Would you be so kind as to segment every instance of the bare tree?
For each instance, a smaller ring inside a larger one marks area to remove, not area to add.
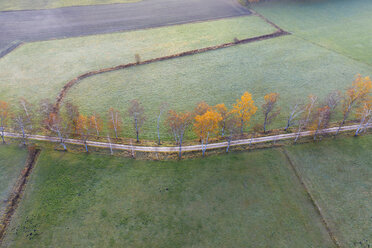
[[[120,131],[121,127],[121,121],[119,111],[116,110],[112,108],[110,108],[109,111],[109,128],[114,131],[115,137],[118,138],[118,132]]]
[[[224,120],[224,130],[226,134],[225,136],[224,136],[227,141],[228,144],[226,149],[226,153],[230,152],[229,151],[230,146],[231,142],[239,133],[239,121],[238,117],[230,112],[226,115],[226,116]]]
[[[164,111],[165,112],[168,108],[168,103],[165,102],[161,104],[159,114],[157,120],[157,129],[158,141],[158,145],[161,145],[160,133],[159,128],[160,130],[160,123],[161,117]]]
[[[21,107],[24,111],[27,118],[28,118],[28,122],[30,123],[30,130],[32,130],[32,123],[33,109],[32,105],[24,98],[20,98],[19,102],[21,106]]]
[[[280,109],[279,109],[275,111],[274,110],[276,106],[279,95],[278,93],[270,93],[264,96],[265,103],[262,105],[262,109],[264,116],[264,123],[263,125],[264,133],[266,133],[266,128],[272,121],[274,119],[279,115],[280,111]]]
[[[146,118],[144,114],[144,109],[142,105],[136,100],[132,100],[130,106],[128,110],[129,115],[133,118],[133,122],[136,132],[137,143],[138,141],[139,143],[139,133],[142,126]]]
[[[67,124],[65,124],[63,120],[59,115],[60,114],[50,113],[50,115],[47,121],[46,122],[48,126],[49,130],[57,134],[58,138],[60,139],[60,143],[65,151],[67,150],[67,148],[64,141],[65,139],[65,137],[64,137],[68,129]]]
[[[323,129],[327,128],[330,120],[331,110],[331,109],[329,106],[325,105],[325,106],[318,108],[317,112],[315,113],[314,124],[314,128],[315,130],[313,138],[315,141],[317,138],[318,133]]]
[[[13,119],[14,127],[15,130],[17,131],[21,131],[22,133],[23,145],[27,146],[26,145],[26,141],[27,137],[26,133],[30,127],[31,124],[25,113],[21,111],[18,111],[18,113],[16,113]]]
[[[285,131],[287,131],[289,127],[295,125],[295,121],[298,116],[303,113],[304,109],[302,105],[301,104],[297,102],[296,104],[291,107],[291,112],[287,120],[287,124],[284,130]]]
[[[295,140],[295,144],[300,136],[302,129],[306,128],[308,126],[312,111],[318,98],[316,97],[318,96],[311,95],[310,94],[308,98],[308,102],[305,106],[304,110],[304,114],[303,119],[302,118],[299,122],[297,134]]]

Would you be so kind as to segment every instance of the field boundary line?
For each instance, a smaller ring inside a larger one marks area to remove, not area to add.
[[[301,175],[295,164],[290,157],[286,149],[280,149],[285,156],[290,166],[294,172],[295,175],[305,190],[313,206],[320,217],[322,222],[326,229],[330,237],[336,246],[336,247],[340,248],[341,246],[339,242],[333,232],[323,213],[321,208],[309,190],[309,189]]]
[[[8,225],[9,226],[11,219],[17,208],[21,199],[22,195],[24,191],[30,175],[36,163],[37,159],[41,152],[39,149],[31,148],[28,153],[28,157],[25,163],[25,167],[22,171],[11,193],[6,207],[6,211],[0,223],[0,246],[5,236]]]
[[[132,67],[149,64],[157,62],[169,60],[173,59],[207,52],[230,47],[236,46],[240,44],[244,44],[249,43],[275,38],[291,34],[282,30],[278,30],[278,31],[268,34],[245,39],[239,40],[233,42],[225,43],[218,45],[197,49],[187,51],[171,55],[160,57],[139,62],[134,62],[126,64],[122,64],[117,66],[91,71],[83,74],[71,80],[66,84],[63,87],[56,99],[53,109],[53,113],[59,113],[60,106],[68,92],[72,87],[82,80],[93,76],[109,72],[120,70],[127,68]]]
[[[160,146],[140,146],[111,143],[92,141],[87,140],[86,144],[91,147],[104,148],[111,148],[117,150],[145,152],[155,153],[159,152],[166,153],[179,152],[179,146],[158,147]],[[231,141],[230,145],[231,147],[236,146],[264,143],[282,140],[294,139],[299,134],[295,133],[287,133],[289,134],[284,134],[262,137],[256,138],[252,138],[236,140]],[[57,137],[50,136],[36,135],[27,135],[27,139],[38,141],[44,141],[56,143],[60,143],[61,139]],[[209,143],[206,149],[209,150],[224,148],[228,147],[228,142]],[[182,146],[182,152],[202,151],[202,145],[191,145],[189,146]],[[83,141],[79,139],[63,139],[64,143],[76,145],[85,145]],[[10,138],[22,138],[22,134],[18,133],[4,132],[4,136]],[[339,127],[334,127],[322,130],[322,134],[328,134],[337,133]],[[352,131],[356,130],[359,125],[353,125],[351,126],[345,126],[341,128],[340,132]],[[306,137],[314,135],[314,131],[302,131],[299,137]],[[368,128],[372,128],[371,124]]]
[[[12,42],[9,46],[2,50],[0,50],[0,59],[4,57],[11,52],[18,48],[24,44],[22,41],[14,41],[16,42]]]

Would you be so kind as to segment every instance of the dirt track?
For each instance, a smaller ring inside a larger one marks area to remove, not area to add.
[[[43,10],[33,10],[0,12],[0,51],[6,49],[14,41],[26,42],[33,41],[48,40],[57,38],[72,37],[115,32],[164,26],[223,18],[246,15],[252,14],[249,10],[241,5],[235,0],[145,0],[140,2],[123,4],[115,4],[71,7]]]
[[[252,144],[256,144],[275,141],[293,139],[296,137],[297,133],[290,133],[278,135],[247,139],[235,140],[231,141],[231,146],[235,146]],[[111,144],[112,148],[118,150],[134,151],[149,152],[178,152],[178,146],[168,147],[157,147],[135,146],[119,144]],[[33,140],[43,141],[47,141],[56,143],[60,142],[60,139],[56,137],[37,135],[28,135],[28,139]],[[101,148],[110,148],[110,144],[103,142],[87,141],[87,145],[89,146]],[[215,149],[224,148],[228,146],[228,142],[222,142],[218,143],[212,143],[207,145],[207,150]],[[195,145],[191,146],[183,146],[182,151],[201,151],[202,147],[201,145]],[[68,144],[84,145],[82,141],[77,139],[65,139],[64,142]],[[354,125],[350,126],[345,126],[341,128],[341,132],[348,131],[353,131],[357,129],[359,125]],[[336,133],[339,127],[334,127],[322,130],[322,133]],[[23,136],[17,133],[11,133],[5,132],[5,137],[20,138]],[[311,136],[315,133],[312,131],[305,131],[300,133],[300,137]],[[372,126],[369,126],[370,129]]]

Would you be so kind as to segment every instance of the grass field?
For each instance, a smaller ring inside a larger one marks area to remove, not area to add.
[[[265,93],[276,92],[280,94],[279,104],[282,112],[272,127],[284,127],[291,105],[298,99],[305,99],[310,93],[318,96],[320,100],[330,92],[336,90],[343,90],[351,84],[357,74],[372,75],[372,67],[345,57],[334,52],[324,49],[293,36],[286,36],[279,38],[263,41],[181,58],[127,69],[87,78],[70,90],[67,99],[79,105],[84,113],[91,114],[95,111],[105,117],[110,106],[122,111],[125,119],[125,124],[124,137],[133,136],[134,132],[126,110],[131,99],[138,99],[143,103],[148,117],[143,129],[143,138],[152,139],[156,138],[156,118],[159,107],[163,101],[167,101],[172,108],[178,110],[192,110],[198,102],[203,100],[212,105],[223,102],[229,107],[246,91],[251,92],[257,106],[261,106]],[[256,123],[261,122],[263,113],[259,110],[256,115]],[[167,135],[166,131],[163,127],[163,137]]]
[[[0,81],[2,89],[0,93],[0,99],[15,102],[20,97],[24,97],[33,103],[37,103],[41,98],[55,98],[63,86],[70,80],[83,73],[93,70],[134,62],[134,55],[138,53],[142,60],[164,56],[186,51],[233,41],[234,37],[241,39],[267,34],[275,31],[275,29],[256,16],[247,16],[220,20],[142,30],[121,33],[66,39],[25,44],[6,56],[0,59]]]
[[[282,0],[280,1],[267,1],[256,5],[252,5],[256,10],[286,30],[291,32],[295,35],[304,39],[315,43],[321,46],[357,60],[372,65],[372,20],[371,16],[372,8],[372,1],[368,0],[355,0],[351,1],[343,0],[332,0],[320,1],[312,0],[306,1]]]
[[[0,218],[4,214],[6,203],[6,201],[22,170],[25,166],[25,162],[27,157],[27,150],[11,145],[0,145]]]
[[[334,247],[319,218],[301,186],[288,165],[283,154],[275,150],[261,151],[177,162],[159,162],[139,161],[92,155],[76,155],[44,151],[41,155],[28,184],[24,197],[14,217],[3,245],[5,247],[196,247]]]
[[[24,0],[17,0],[5,1],[1,0],[0,3],[0,11],[18,10],[31,9],[45,9],[65,7],[72,6],[94,5],[101,4],[124,3],[136,2],[141,0],[34,0],[30,1]]]
[[[370,247],[372,243],[372,157],[371,150],[372,136],[366,136],[357,138],[349,138],[333,141],[325,141],[318,144],[308,144],[297,146],[292,146],[287,149],[293,161],[300,171],[315,198],[318,202],[323,211],[325,216],[332,225],[336,235],[343,245],[343,247]]]

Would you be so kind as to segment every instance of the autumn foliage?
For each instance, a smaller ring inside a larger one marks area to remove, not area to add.
[[[252,116],[256,113],[257,109],[257,108],[254,104],[251,93],[245,92],[241,98],[237,100],[236,104],[233,105],[233,108],[232,113],[237,115],[240,121],[240,124],[241,134],[243,134],[244,127],[250,120]]]

